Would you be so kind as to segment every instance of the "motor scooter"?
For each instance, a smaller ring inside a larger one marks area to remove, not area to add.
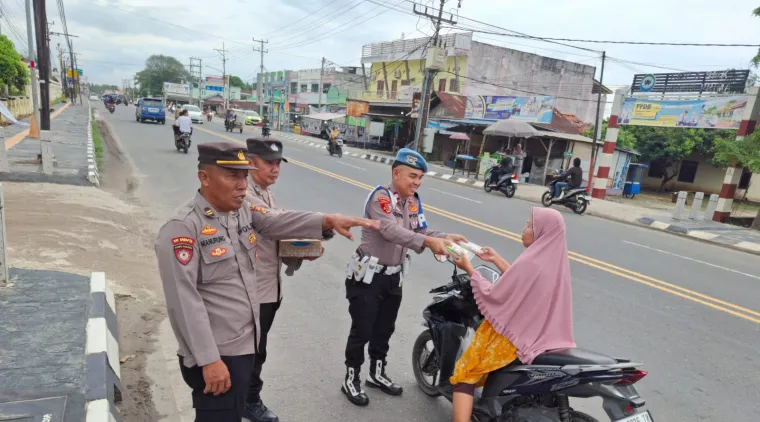
[[[556,199],[554,195],[556,182],[565,181],[565,174],[564,170],[555,170],[555,176],[549,182],[547,186],[547,191],[542,195],[541,200],[543,206],[548,207],[554,204],[558,204],[566,207],[570,209],[575,213],[580,215],[584,213],[591,201],[591,199],[584,188],[572,189],[565,191],[563,196]]]

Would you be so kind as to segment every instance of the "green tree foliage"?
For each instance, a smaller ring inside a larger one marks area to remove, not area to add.
[[[624,126],[620,130],[618,134],[617,143],[621,148],[629,150],[635,150],[635,137],[630,131],[628,127]],[[603,122],[600,138],[602,142],[606,139],[606,135],[608,124],[609,119],[605,119]],[[593,138],[594,132],[594,126],[592,125],[584,130],[583,135],[589,137]]]
[[[229,82],[230,86],[238,87],[242,90],[251,90],[251,85],[248,84],[243,81],[240,77],[236,76],[230,76]]]
[[[29,73],[27,67],[22,61],[22,56],[16,50],[14,45],[10,39],[4,35],[0,35],[0,85],[7,85],[19,91],[23,91],[26,86],[29,82]]]
[[[169,56],[159,55],[152,55],[145,61],[145,69],[137,73],[137,80],[141,88],[141,95],[146,95],[150,93],[153,95],[157,95],[162,92],[164,82],[177,83],[190,80],[190,76],[184,65],[175,58]]]
[[[104,84],[103,85],[97,84],[90,84],[89,88],[91,93],[101,96],[108,92],[114,91],[119,89],[116,85],[112,85]]]

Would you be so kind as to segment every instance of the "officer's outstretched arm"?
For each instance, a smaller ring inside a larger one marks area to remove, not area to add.
[[[197,283],[201,256],[195,233],[186,223],[173,219],[161,228],[154,246],[168,311],[171,321],[189,348],[198,365],[203,366],[218,361],[220,357],[212,332],[204,303],[196,287]]]
[[[253,204],[249,204],[248,208],[251,213],[254,229],[264,236],[272,240],[299,239],[322,239],[324,214],[320,213],[285,210],[270,209]]]

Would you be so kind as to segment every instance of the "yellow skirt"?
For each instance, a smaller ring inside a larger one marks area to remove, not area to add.
[[[484,385],[488,374],[507,365],[517,359],[517,348],[504,336],[496,332],[488,321],[484,319],[474,336],[472,342],[457,362],[453,375],[450,379],[451,385],[462,384],[470,384],[480,387]]]

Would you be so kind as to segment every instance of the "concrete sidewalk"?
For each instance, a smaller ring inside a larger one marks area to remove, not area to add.
[[[688,237],[702,241],[751,253],[760,255],[760,232],[735,226],[709,221],[673,220],[670,213],[666,211],[638,206],[634,198],[624,203],[602,200],[593,198],[588,206],[586,214],[615,221],[642,226]],[[451,168],[436,164],[430,164],[427,176],[481,190],[485,182],[474,178],[474,173],[469,176],[460,172],[453,174]],[[355,158],[364,159],[390,165],[396,155],[388,151],[369,150],[347,146],[344,151],[344,155]],[[539,185],[520,183],[514,197],[541,204],[541,197],[547,188]],[[318,148],[324,148],[327,142],[323,139],[286,132],[274,132],[277,138],[286,139]],[[502,195],[494,191],[493,195]]]
[[[29,129],[25,127],[11,126],[16,134],[9,136],[7,127],[5,141],[9,166],[9,171],[0,173],[0,181],[33,182],[43,182],[86,186],[91,184],[89,178],[90,168],[94,163],[90,159],[92,147],[90,121],[90,104],[78,105],[67,104],[56,111],[52,117],[50,135],[50,144],[54,158],[52,174],[44,174],[40,158],[41,150],[41,139],[25,137]]]

